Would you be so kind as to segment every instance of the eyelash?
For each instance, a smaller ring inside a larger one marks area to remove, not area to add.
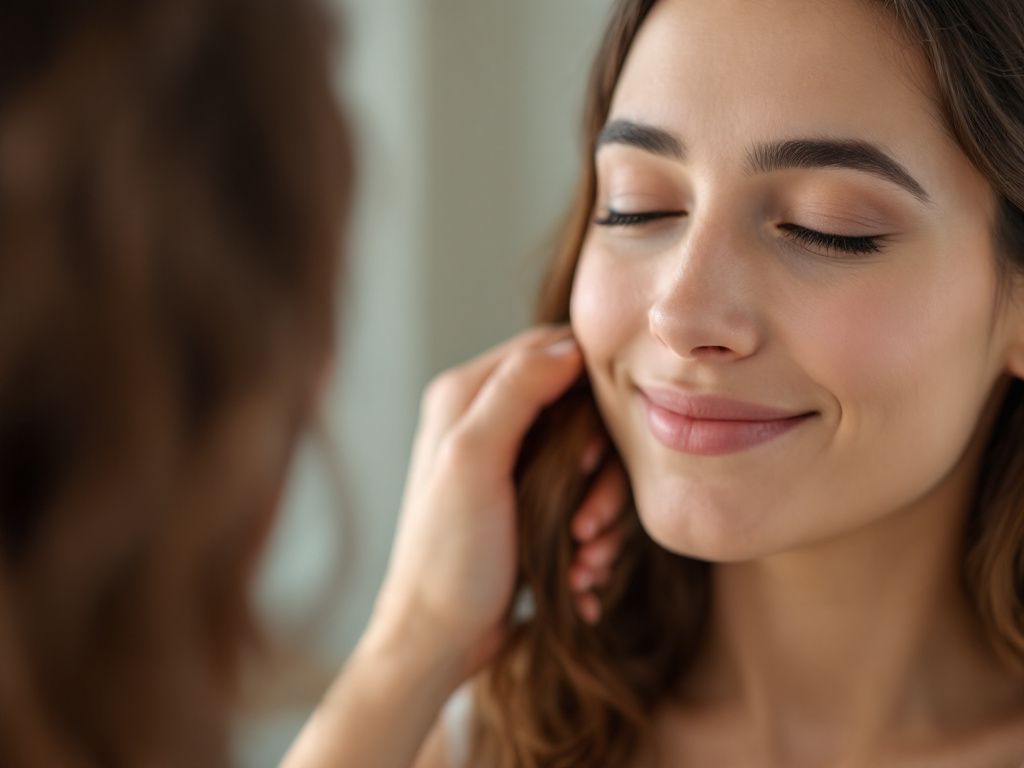
[[[881,251],[880,236],[844,236],[820,232],[793,224],[783,224],[778,227],[788,233],[792,239],[807,245],[855,255],[866,255]],[[626,213],[610,210],[605,216],[594,221],[595,225],[610,227],[627,227],[636,226],[662,219],[685,215],[683,211],[661,211]]]
[[[789,233],[792,238],[809,245],[823,248],[832,251],[837,251],[857,255],[866,255],[881,252],[880,238],[876,236],[844,236],[820,232],[791,224],[782,224],[779,228]]]
[[[613,210],[609,210],[605,217],[595,220],[595,225],[612,227],[621,226],[635,226],[661,219],[685,215],[683,211],[659,211],[628,213],[624,213]]]

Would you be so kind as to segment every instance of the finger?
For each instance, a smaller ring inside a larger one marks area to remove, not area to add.
[[[576,560],[582,564],[592,569],[597,569],[610,566],[619,554],[626,529],[625,523],[619,523],[601,534],[598,538],[583,545],[576,553]]]
[[[582,373],[582,355],[574,339],[568,337],[541,349],[519,349],[504,360],[486,381],[457,428],[474,449],[488,456],[494,468],[506,473],[516,459],[523,437],[541,410],[559,397]]]
[[[469,361],[451,368],[434,378],[424,393],[423,414],[439,429],[444,430],[462,416],[483,385],[493,374],[503,361],[518,350],[548,345],[568,335],[568,325],[546,325],[533,327],[490,349]]]
[[[417,482],[412,473],[429,471],[429,461],[423,460],[434,454],[437,445],[443,436],[465,411],[478,393],[480,388],[504,359],[520,348],[548,344],[567,335],[567,326],[558,326],[539,326],[529,329],[485,352],[469,362],[446,371],[434,378],[423,394],[421,406],[421,417],[412,448],[409,483]]]
[[[593,570],[592,582],[593,581],[593,589],[601,589],[607,586],[611,578],[613,571],[613,566]]]
[[[587,442],[581,455],[579,466],[580,471],[585,475],[589,475],[596,470],[604,453],[606,445],[606,441],[602,435],[594,435]]]
[[[596,596],[591,591],[575,596],[574,602],[577,613],[586,623],[593,625],[599,623],[601,616],[601,607],[600,602]]]
[[[579,541],[589,541],[602,532],[621,515],[626,502],[628,481],[624,471],[618,461],[614,461],[602,470],[581,503],[570,524],[573,536]]]
[[[572,592],[580,593],[606,586],[611,576],[612,570],[611,566],[595,568],[583,562],[575,561],[569,570],[569,587]]]
[[[573,565],[569,569],[569,587],[572,592],[581,593],[590,590],[593,585],[594,571],[584,564],[574,559]]]

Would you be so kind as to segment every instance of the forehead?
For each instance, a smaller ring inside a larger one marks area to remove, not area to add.
[[[855,138],[871,141],[912,156],[925,143],[934,148],[936,142],[951,143],[943,128],[927,64],[879,0],[659,0],[639,32],[628,57],[613,100],[612,117],[627,117],[663,127],[679,134],[696,154],[717,148],[727,152],[756,141],[809,136]]]

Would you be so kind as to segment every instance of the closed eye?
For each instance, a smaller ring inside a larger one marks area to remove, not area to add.
[[[881,251],[882,236],[846,236],[828,233],[823,233],[793,224],[782,224],[777,227],[784,231],[793,239],[803,244],[831,251],[835,251],[857,255],[876,253]]]
[[[670,210],[666,211],[622,212],[609,209],[606,215],[593,221],[595,225],[613,227],[624,227],[635,226],[663,219],[684,216],[686,211],[678,211]]]
[[[779,229],[787,233],[790,238],[802,244],[829,251],[858,255],[877,253],[883,249],[881,243],[884,238],[880,236],[848,236],[821,232],[797,225],[788,223],[778,225]],[[593,220],[595,225],[607,227],[634,227],[660,220],[685,216],[685,211],[675,210],[632,212],[622,212],[610,209],[603,217]]]

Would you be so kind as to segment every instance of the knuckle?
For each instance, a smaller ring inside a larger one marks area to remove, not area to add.
[[[439,459],[443,465],[450,467],[463,466],[471,462],[480,455],[483,445],[482,439],[477,430],[471,429],[464,426],[457,426],[444,437],[439,448]]]
[[[617,542],[613,535],[605,535],[600,541],[596,543],[594,547],[595,551],[595,556],[602,564],[617,548]]]
[[[440,409],[453,400],[461,392],[461,383],[457,372],[452,368],[434,376],[424,389],[421,399],[421,410],[425,412],[432,412]]]
[[[510,354],[495,373],[501,384],[517,388],[526,384],[529,380],[530,375],[537,365],[537,354],[529,349],[520,349]]]

